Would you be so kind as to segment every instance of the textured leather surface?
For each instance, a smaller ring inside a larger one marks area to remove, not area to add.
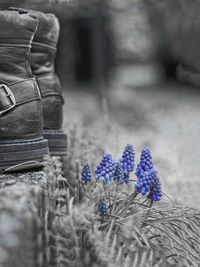
[[[38,20],[36,18],[33,14],[20,14],[16,11],[7,11],[3,10],[5,11],[0,11],[0,43],[3,44],[17,44],[22,46],[29,45],[30,45],[34,34],[38,24]]]
[[[10,84],[11,83],[19,82],[25,79],[29,78],[33,78],[33,77],[28,59],[28,57],[30,53],[30,48],[16,47],[5,45],[4,47],[0,45],[0,63],[1,61],[0,68],[0,83]],[[1,25],[0,28],[1,30]],[[1,44],[1,39],[0,42]]]
[[[34,77],[31,79],[24,80],[20,82],[19,82],[9,85],[9,87],[14,95],[16,102],[16,106],[21,105],[24,103],[25,103],[36,100],[40,100],[41,98],[41,97],[37,83]],[[28,91],[27,89],[28,87]],[[23,91],[23,95],[22,93]]]
[[[39,22],[38,26],[37,31],[34,38],[34,42],[39,42],[37,43],[45,44],[54,48],[56,48],[59,36],[60,27],[58,19],[54,14],[49,13],[45,13],[37,11],[22,9],[23,8],[10,7],[9,10],[18,11],[22,13],[28,13],[32,16],[37,18]]]
[[[62,125],[63,116],[62,107],[63,99],[61,93],[61,88],[58,77],[54,74],[50,73],[45,75],[39,76],[37,78],[38,86],[39,86],[42,98],[43,116],[44,128],[47,129],[60,129]]]
[[[61,98],[58,96],[47,96],[43,98],[42,97],[42,101],[44,124],[44,129],[61,129],[63,117],[62,106],[61,102]]]
[[[62,94],[59,79],[55,74],[54,64],[56,53],[56,48],[58,40],[59,34],[59,26],[58,19],[54,15],[50,14],[44,14],[40,12],[31,12],[37,17],[39,22],[38,29],[34,37],[31,52],[31,68],[38,82],[39,87],[41,92],[42,98],[43,115],[44,129],[61,129],[62,126],[63,114],[62,106],[63,102]]]
[[[37,28],[38,22],[35,16],[26,14],[27,13],[20,14],[16,11],[0,11],[0,82],[5,84],[12,89],[17,99],[18,105],[13,109],[0,116],[0,140],[11,139],[19,139],[40,137],[42,134],[43,125],[42,118],[42,112],[40,96],[38,93],[38,87],[31,70],[29,61],[30,53],[30,45],[35,32]]]
[[[59,96],[63,104],[64,102],[64,100],[62,96],[62,91],[59,79],[57,75],[53,73],[48,73],[50,74],[41,75],[37,77],[37,81],[39,86],[40,86],[41,90],[40,90],[42,98],[49,96]],[[47,86],[48,84],[48,88]]]
[[[7,87],[4,85],[0,85],[0,110],[1,114],[0,115],[6,112],[12,108],[14,108],[15,104],[15,100],[14,95],[13,95],[11,90]]]
[[[40,137],[42,132],[42,126],[43,128],[41,117],[42,116],[40,108],[40,100],[36,101],[34,101],[18,106],[13,110],[9,112],[6,113],[0,117],[0,139],[20,139],[36,137]]]
[[[14,108],[14,104],[16,106],[29,102],[36,100],[40,100],[42,98],[41,97],[37,83],[34,77],[33,79],[31,79],[23,80],[22,82],[18,82],[14,84],[10,85],[6,87],[4,85],[0,87],[0,111],[6,111],[6,109]],[[26,90],[27,87],[29,87],[29,90]],[[20,92],[24,91],[24,93],[23,94]]]
[[[55,48],[56,48],[58,41],[59,37],[60,27],[59,22],[57,18],[54,14],[49,14],[51,13],[46,14],[41,12],[32,12],[30,11],[33,16],[36,16],[39,22],[37,31],[34,38],[33,43],[35,42],[44,44],[49,45]]]
[[[33,44],[31,50],[31,68],[35,76],[47,74],[52,73],[54,73],[55,69],[54,68],[54,64],[56,53],[56,51],[52,49],[47,48],[39,45]]]

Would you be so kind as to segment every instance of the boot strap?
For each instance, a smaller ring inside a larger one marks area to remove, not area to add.
[[[23,104],[29,102],[36,100],[40,100],[41,98],[37,83],[34,77],[30,79],[27,79],[16,83],[7,85],[5,84],[0,84],[0,116],[15,108],[15,107]]]
[[[42,98],[52,96],[59,96],[61,99],[63,105],[64,103],[64,99],[62,95],[62,91],[59,79],[57,75],[53,73],[48,73],[50,74],[42,75],[37,77],[37,81],[39,86]]]

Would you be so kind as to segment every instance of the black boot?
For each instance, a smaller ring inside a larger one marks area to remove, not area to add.
[[[37,30],[33,40],[31,52],[31,67],[34,74],[37,80],[40,90],[42,98],[43,114],[44,127],[43,132],[43,136],[48,139],[50,152],[51,155],[66,155],[66,148],[67,144],[66,139],[66,134],[62,131],[63,109],[63,100],[60,82],[58,77],[55,73],[55,68],[54,64],[56,53],[56,49],[59,36],[59,23],[57,18],[52,14],[45,14],[41,12],[29,11],[32,14],[36,16],[39,22]]]
[[[29,62],[31,43],[38,25],[38,21],[36,17],[30,14],[24,12],[10,11],[0,11],[0,171],[1,171],[14,165],[32,161],[43,161],[44,154],[48,154],[48,141],[42,137],[43,123],[40,92],[36,81],[32,73]],[[26,166],[32,166],[31,164]]]

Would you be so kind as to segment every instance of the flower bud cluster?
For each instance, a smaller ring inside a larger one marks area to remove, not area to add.
[[[136,183],[135,187],[138,191],[140,193],[145,196],[148,194],[148,197],[154,200],[154,201],[158,201],[161,199],[162,193],[161,189],[161,185],[158,175],[157,177],[157,172],[153,165],[153,162],[151,153],[149,149],[145,147],[142,149],[140,161],[138,165],[135,173],[138,179],[137,183]]]

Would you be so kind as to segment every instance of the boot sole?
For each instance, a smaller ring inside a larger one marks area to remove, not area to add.
[[[63,132],[65,131],[59,130],[43,130],[43,136],[48,140],[50,155],[53,156],[63,156],[67,154],[67,135]]]
[[[35,139],[31,140],[0,140],[0,170],[1,172],[13,166],[22,164],[23,165],[22,170],[35,168],[28,163],[32,161],[39,162],[43,162],[44,160],[44,156],[49,154],[48,143],[48,141],[42,137],[42,138]],[[27,168],[26,165],[26,161],[27,163]],[[20,171],[20,166],[19,169]]]

